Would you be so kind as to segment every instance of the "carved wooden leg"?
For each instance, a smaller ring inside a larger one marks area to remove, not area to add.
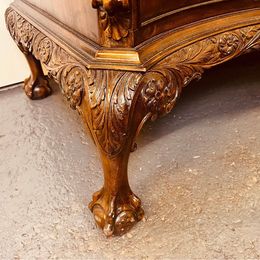
[[[140,199],[132,192],[128,182],[127,171],[127,167],[129,155],[129,147],[119,155],[113,158],[109,158],[105,153],[101,153],[101,157],[104,171],[104,187],[93,195],[93,201],[89,205],[89,207],[93,213],[97,225],[102,228],[106,236],[110,236],[113,234],[120,235],[126,232],[138,221],[142,219],[144,212],[142,208]]]
[[[138,221],[143,217],[144,213],[142,209],[140,200],[134,195],[129,186],[127,172],[127,168],[130,152],[136,148],[135,139],[145,122],[150,119],[154,120],[158,117],[170,111],[173,107],[181,90],[181,86],[180,77],[172,71],[162,71],[164,72],[153,71],[145,73],[116,71],[110,70],[89,70],[79,68],[75,82],[83,82],[84,86],[84,97],[77,108],[84,118],[100,153],[104,172],[104,186],[100,191],[94,194],[93,199],[89,206],[93,213],[98,226],[102,228],[106,236],[116,235],[120,235],[126,232]]]
[[[129,185],[127,171],[129,156],[132,149],[135,137],[138,127],[142,121],[142,109],[138,112],[135,105],[138,103],[133,100],[136,84],[142,75],[138,73],[107,71],[101,71],[95,71],[83,72],[82,79],[87,74],[85,85],[85,94],[81,104],[78,109],[83,116],[86,122],[100,153],[104,174],[104,187],[93,195],[93,200],[89,205],[90,210],[92,211],[97,225],[102,228],[106,236],[117,235],[121,235],[129,230],[134,224],[142,219],[144,212],[141,206],[141,201],[132,191]]]
[[[29,65],[31,73],[30,77],[24,80],[24,90],[26,94],[29,98],[37,100],[38,99],[42,99],[50,95],[51,93],[51,89],[49,85],[48,80],[46,76],[44,76],[40,62],[37,60],[35,58],[31,53],[24,53],[25,56]]]
[[[32,99],[41,99],[46,97],[51,94],[51,89],[48,83],[47,77],[43,73],[40,61],[45,62],[45,64],[48,59],[48,51],[42,43],[42,47],[37,49],[37,48],[33,46],[37,43],[40,44],[45,37],[36,30],[34,28],[31,24],[26,21],[20,16],[15,13],[11,8],[8,8],[5,13],[6,23],[8,29],[10,33],[20,50],[22,51],[26,58],[31,72],[30,78],[25,79],[24,84],[24,89],[27,96]]]

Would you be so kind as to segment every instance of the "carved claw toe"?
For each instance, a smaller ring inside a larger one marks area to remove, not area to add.
[[[122,235],[128,231],[139,221],[143,218],[144,212],[142,208],[140,199],[136,196],[130,191],[121,195],[113,196],[106,192],[105,189],[101,189],[101,190],[93,195],[93,201],[88,205],[93,214],[97,225],[103,230],[104,234],[108,237],[114,235]]]
[[[24,90],[26,94],[30,99],[35,100],[42,99],[50,95],[52,91],[49,85],[48,80],[44,77],[39,77],[35,80],[31,80],[33,79],[30,77],[24,80]]]

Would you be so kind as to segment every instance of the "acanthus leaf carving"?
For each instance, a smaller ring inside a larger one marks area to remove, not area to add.
[[[115,155],[120,152],[127,137],[128,133],[128,126],[131,104],[138,82],[141,77],[141,73],[118,72],[110,71],[105,72],[101,71],[96,71],[95,76],[91,85],[89,85],[88,91],[89,101],[91,112],[93,129],[101,146],[105,152],[111,155]]]

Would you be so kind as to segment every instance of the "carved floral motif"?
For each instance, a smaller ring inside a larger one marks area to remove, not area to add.
[[[221,52],[223,56],[227,56],[232,54],[235,53],[239,46],[239,41],[240,43],[238,36],[235,34],[229,34],[227,33],[220,37],[219,41],[218,46],[219,51]]]
[[[178,74],[175,74],[173,70],[161,70],[149,72],[147,76],[148,79],[144,87],[141,92],[142,97],[143,101],[146,105],[148,110],[152,115],[151,119],[154,120],[158,118],[158,116],[162,116],[168,113],[172,110],[181,91],[181,85],[178,81]]]
[[[76,109],[81,104],[84,88],[84,71],[81,70],[81,68],[68,66],[64,69],[62,81],[63,81],[63,87],[64,85],[63,91],[67,94],[65,95],[70,104],[70,106],[74,109]]]
[[[47,63],[49,60],[51,56],[52,50],[52,41],[51,43],[50,39],[46,38],[42,40],[41,41],[38,46],[37,51],[38,52],[40,57],[41,57],[41,61],[44,63]]]

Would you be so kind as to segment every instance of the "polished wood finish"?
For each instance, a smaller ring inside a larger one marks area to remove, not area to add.
[[[30,38],[32,36],[23,34],[20,39],[21,42],[18,42],[18,46],[19,48],[23,53],[24,54],[29,66],[31,73],[29,77],[24,80],[24,90],[27,96],[31,99],[35,100],[44,98],[50,95],[52,91],[50,85],[49,87],[48,79],[43,73],[40,61],[35,58],[29,50],[22,42],[27,42]],[[24,28],[27,29],[29,28]]]
[[[197,23],[167,31],[167,33],[157,35],[158,31],[154,31],[157,37],[145,40],[149,34],[145,33],[142,44],[131,48],[137,40],[136,35],[142,36],[141,30],[133,31],[140,23],[138,15],[143,9],[139,7],[140,1],[116,0],[92,0],[92,7],[97,10],[97,15],[100,37],[96,42],[71,29],[68,24],[64,25],[57,22],[56,18],[51,17],[30,4],[37,4],[37,0],[26,1],[18,0],[6,11],[6,23],[11,35],[19,47],[26,55],[33,75],[25,83],[26,94],[31,98],[45,97],[50,91],[41,69],[40,63],[52,78],[58,82],[64,95],[72,108],[77,110],[82,117],[90,134],[96,145],[102,162],[104,174],[104,184],[101,190],[95,193],[89,207],[93,214],[97,225],[102,228],[106,236],[120,235],[126,232],[137,222],[141,220],[144,214],[140,200],[132,191],[128,183],[127,169],[130,153],[136,149],[136,138],[144,125],[149,120],[153,121],[171,111],[174,107],[181,94],[183,87],[187,86],[193,79],[200,79],[205,70],[234,58],[250,51],[260,49],[260,10],[259,1],[239,1],[241,10],[236,12],[237,4],[225,10],[226,16],[218,16],[224,9],[225,3],[229,5],[231,1],[217,1],[220,6],[208,20],[201,20],[201,16],[197,17]],[[191,4],[202,4],[206,7],[216,1],[180,1],[172,2],[172,6],[163,6],[160,10],[154,10],[154,15],[158,16],[158,11],[162,13],[185,7],[188,11]],[[155,8],[157,1],[152,1],[151,8]],[[37,90],[37,86],[41,86],[42,92]],[[166,26],[174,26],[165,21]],[[150,8],[147,12],[147,17],[151,12]],[[242,6],[246,2],[248,6]]]
[[[98,18],[96,12],[91,6],[91,1],[89,0],[84,1],[80,0],[56,0],[52,1],[34,0],[29,0],[25,3],[31,4],[33,8],[37,9],[40,13],[42,11],[47,13],[58,20],[61,23],[94,41],[99,42],[99,37]]]
[[[138,16],[140,20],[135,29],[135,40],[134,44],[137,45],[150,38],[164,32],[183,26],[201,22],[206,19],[214,19],[214,17],[224,17],[233,13],[237,13],[241,11],[249,10],[256,7],[259,7],[260,3],[259,0],[233,1],[235,0],[192,0],[184,1],[180,0],[176,1],[168,1],[166,0],[161,1],[140,0],[141,6]]]

